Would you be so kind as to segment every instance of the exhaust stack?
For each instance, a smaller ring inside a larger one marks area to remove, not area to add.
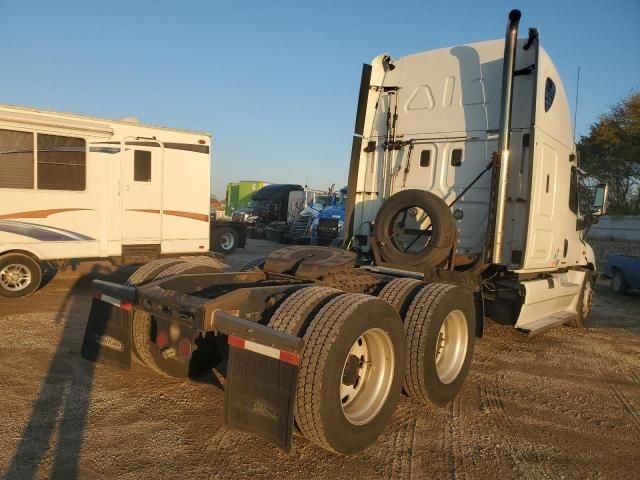
[[[506,32],[503,65],[503,70],[501,104],[499,127],[498,156],[500,166],[499,171],[498,190],[496,206],[493,254],[493,263],[506,264],[503,254],[504,230],[504,219],[506,202],[508,190],[508,180],[510,161],[510,143],[511,115],[513,95],[513,86],[518,26],[521,15],[519,10],[514,9],[510,12]]]

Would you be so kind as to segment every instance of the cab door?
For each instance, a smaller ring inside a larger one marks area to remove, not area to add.
[[[558,73],[551,60],[544,50],[540,47],[536,65],[537,76],[535,106],[535,118],[532,139],[531,189],[524,263],[521,269],[532,270],[571,266],[577,264],[583,249],[576,226],[577,210],[572,204],[570,196],[572,168],[577,166],[573,140],[572,125],[567,97]]]
[[[122,206],[121,217],[122,221],[121,236],[123,246],[146,244],[159,246],[161,242],[162,220],[162,152],[159,148],[135,146],[126,147],[122,162],[121,176]]]

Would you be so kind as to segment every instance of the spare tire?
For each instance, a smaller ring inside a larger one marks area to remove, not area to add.
[[[383,260],[392,264],[411,266],[435,266],[445,261],[456,238],[456,224],[450,209],[442,199],[432,193],[423,190],[409,189],[395,194],[385,201],[376,215],[374,226],[374,235]]]

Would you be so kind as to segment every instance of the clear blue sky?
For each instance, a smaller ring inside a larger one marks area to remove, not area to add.
[[[383,51],[395,56],[468,42],[503,37],[509,8],[522,9],[521,32],[531,25],[539,28],[543,45],[550,53],[560,71],[573,107],[577,66],[582,68],[577,132],[584,133],[599,114],[640,85],[640,0],[502,2],[494,0],[476,1],[292,1],[61,1],[0,0],[0,102],[113,118],[135,116],[145,123],[211,132],[213,136],[213,192],[222,197],[227,182],[248,179],[298,183],[319,187],[346,182],[361,65]]]

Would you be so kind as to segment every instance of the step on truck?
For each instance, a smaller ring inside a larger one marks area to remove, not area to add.
[[[225,421],[229,428],[254,434],[289,451],[294,432],[323,448],[342,454],[357,452],[374,442],[391,418],[402,390],[416,402],[439,405],[450,402],[461,388],[471,364],[475,338],[482,336],[485,317],[512,326],[528,336],[562,324],[582,326],[591,310],[595,264],[593,252],[584,239],[584,229],[606,210],[606,185],[599,186],[592,212],[578,212],[579,166],[572,135],[568,103],[561,81],[534,28],[523,39],[517,36],[520,11],[510,12],[505,40],[486,41],[396,58],[384,53],[363,68],[349,176],[345,239],[351,250],[312,246],[292,246],[277,250],[237,271],[180,273],[180,263],[158,260],[139,269],[125,286],[98,281],[81,353],[87,358],[129,369],[133,357],[159,374],[186,379],[216,366],[225,376]]]

